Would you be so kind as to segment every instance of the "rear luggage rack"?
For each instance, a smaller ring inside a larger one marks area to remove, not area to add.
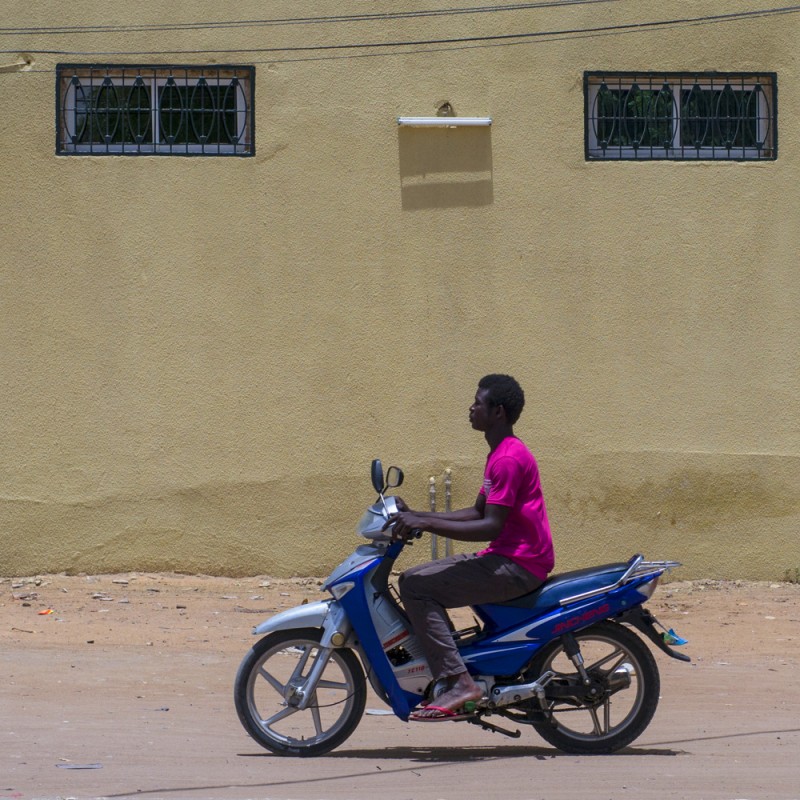
[[[568,605],[615,590],[631,580],[653,574],[654,575],[681,566],[681,562],[669,561],[660,561],[646,562],[642,554],[636,554],[629,562],[626,570],[622,576],[613,584],[561,599],[559,603],[562,607]]]

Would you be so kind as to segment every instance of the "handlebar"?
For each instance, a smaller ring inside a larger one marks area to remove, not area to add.
[[[420,539],[424,533],[424,529],[415,528],[411,530],[411,533],[404,537],[404,541],[408,541],[412,539]],[[392,525],[387,526],[387,530],[389,530],[393,533],[395,523],[390,524]]]

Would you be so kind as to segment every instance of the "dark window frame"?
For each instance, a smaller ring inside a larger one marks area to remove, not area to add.
[[[251,65],[71,64],[56,64],[56,156],[154,156],[249,157],[255,155],[255,67]]]
[[[585,160],[590,161],[775,161],[778,153],[777,102],[777,74],[773,72],[674,72],[586,71],[584,77]]]

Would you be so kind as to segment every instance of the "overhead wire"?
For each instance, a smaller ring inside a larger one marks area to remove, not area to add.
[[[457,7],[411,11],[400,11],[365,14],[348,14],[324,16],[202,22],[137,24],[21,27],[17,28],[0,27],[0,36],[11,35],[55,35],[105,33],[166,32],[193,30],[338,23],[384,21],[445,16],[450,16],[528,10],[577,5],[620,2],[622,0],[541,0],[537,2],[497,4],[485,6]]]
[[[310,55],[286,58],[252,59],[247,62],[253,64],[277,64],[373,58],[384,58],[389,56],[444,53],[486,48],[511,47],[551,42],[585,39],[590,39],[644,32],[648,29],[643,28],[638,30],[626,29],[612,29],[606,30],[592,29],[567,32],[557,31],[543,33],[536,39],[527,38],[515,41],[489,42],[478,42],[436,47],[428,47],[383,53],[349,53],[337,55],[327,54],[315,56]],[[679,24],[689,27],[693,26],[734,22],[737,18],[727,18],[710,21],[700,19],[696,21],[688,20]],[[800,7],[789,10],[774,13],[800,13]]]
[[[800,12],[800,5],[786,6],[699,16],[601,26],[520,33],[405,41],[253,48],[135,51],[79,51],[35,50],[27,51],[32,55],[86,56],[232,55],[245,54],[309,53],[316,52],[319,54],[283,58],[272,56],[266,60],[247,59],[249,63],[287,63],[366,58],[448,52],[490,47],[506,47],[543,42],[627,34],[672,27],[717,24]],[[52,72],[52,69],[28,68],[25,72]],[[0,50],[0,54],[18,53],[18,50]],[[583,0],[563,0],[563,4],[572,4]],[[333,55],[334,50],[347,52]],[[381,52],[385,47],[389,52]],[[368,53],[368,49],[378,51]],[[605,0],[588,0],[592,2]]]
[[[170,55],[226,55],[252,53],[290,53],[369,49],[387,49],[440,45],[461,45],[471,43],[500,43],[512,40],[533,40],[542,38],[567,37],[571,35],[586,35],[616,32],[630,32],[683,25],[709,24],[800,12],[800,4],[775,8],[734,12],[724,14],[708,15],[580,28],[503,34],[488,34],[475,36],[380,42],[357,42],[338,44],[307,45],[213,49],[202,49],[106,51],[55,50],[39,49],[29,52],[42,55],[75,56],[147,56]],[[0,53],[12,53],[18,50],[0,50]]]

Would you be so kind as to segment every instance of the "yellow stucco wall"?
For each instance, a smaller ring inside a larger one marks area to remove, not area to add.
[[[478,377],[489,371],[511,372],[526,389],[528,405],[517,429],[539,458],[561,569],[626,558],[637,551],[686,563],[680,577],[798,579],[800,498],[798,218],[800,85],[797,14],[482,46],[428,46],[340,51],[263,52],[263,48],[438,39],[587,28],[728,13],[729,2],[642,0],[374,22],[3,35],[0,62],[0,278],[2,353],[0,480],[0,575],[61,571],[171,570],[228,574],[321,574],[354,545],[353,525],[373,494],[367,477],[371,457],[404,466],[408,501],[425,505],[429,477],[452,467],[455,505],[474,501],[486,448],[465,417]],[[256,155],[252,158],[55,157],[55,64],[82,63],[232,63],[256,65]],[[583,73],[595,70],[775,71],[779,89],[779,158],[761,163],[591,163],[584,160]],[[3,0],[4,28],[267,19],[300,16],[296,2],[159,4],[77,1],[58,10]],[[492,128],[467,130],[398,129],[398,115],[430,115],[446,100],[460,116],[492,116]],[[337,3],[337,14],[397,11],[396,2]],[[453,8],[460,3],[419,0],[403,9]],[[331,13],[327,3],[304,3],[302,16]]]

